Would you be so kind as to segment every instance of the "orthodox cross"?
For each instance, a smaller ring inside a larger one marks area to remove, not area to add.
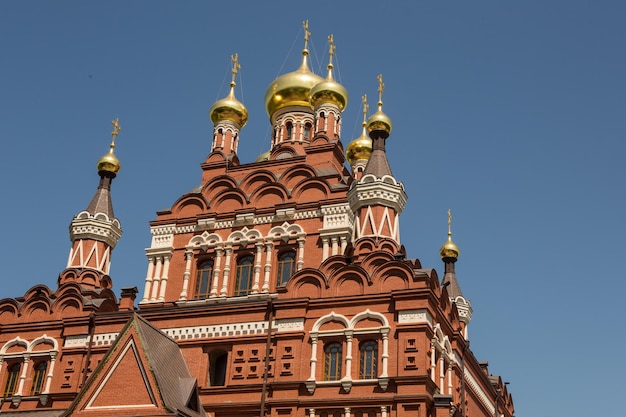
[[[111,134],[112,134],[112,139],[111,148],[112,150],[115,146],[115,140],[120,130],[121,131],[122,130],[119,124],[119,119],[117,118],[111,122],[114,128]]]
[[[379,105],[382,105],[382,95],[384,90],[384,86],[382,74],[379,74],[377,78],[379,84],[378,88],[379,98]]]
[[[363,109],[363,123],[365,126],[367,118],[367,113],[369,109],[369,106],[367,102],[367,96],[365,93],[362,97]]]
[[[239,63],[238,57],[238,53],[236,53],[230,57],[233,64],[232,73],[232,77],[231,84],[235,84],[235,79],[239,69],[242,67]]]
[[[309,27],[308,20],[304,20],[306,21],[303,21],[304,35],[304,39],[305,43],[304,48],[305,50],[308,49],[308,43],[311,32],[309,31]]]
[[[330,62],[332,66],[332,60],[336,47],[334,44],[334,37],[332,34],[328,36],[329,48],[329,50]]]
[[[448,235],[451,236],[451,224],[452,220],[451,211],[452,210],[448,209]]]

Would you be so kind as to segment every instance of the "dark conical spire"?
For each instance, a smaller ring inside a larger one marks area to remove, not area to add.
[[[109,219],[115,218],[114,214],[110,191],[113,177],[101,172],[101,177],[98,188],[86,210],[90,214],[94,215],[97,213],[103,213],[107,215]]]

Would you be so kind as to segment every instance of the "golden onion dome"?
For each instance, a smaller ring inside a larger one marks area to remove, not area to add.
[[[368,110],[367,95],[362,95],[363,111],[362,131],[361,135],[349,144],[346,149],[346,157],[349,163],[352,165],[359,160],[369,160],[373,149],[372,141],[367,132],[367,114]]]
[[[231,71],[232,75],[230,85],[230,92],[226,97],[215,102],[211,107],[209,111],[209,115],[214,125],[221,121],[230,121],[236,124],[241,128],[244,127],[248,119],[248,112],[246,107],[240,101],[236,99],[234,91],[236,84],[235,79],[241,66],[239,63],[238,54],[235,54],[230,56],[233,66]]]
[[[332,104],[338,107],[340,111],[343,111],[347,105],[348,99],[348,94],[346,89],[340,84],[335,81],[333,75],[333,64],[332,62],[335,49],[333,34],[328,36],[329,48],[329,55],[328,74],[326,79],[312,87],[310,94],[310,103],[315,108],[323,104]]]
[[[460,251],[458,247],[452,240],[452,234],[451,229],[452,217],[451,212],[452,211],[448,210],[448,239],[446,243],[440,247],[440,255],[442,259],[451,258],[456,261],[459,257]]]
[[[392,129],[392,124],[391,120],[382,110],[382,96],[384,89],[384,85],[382,77],[382,73],[377,77],[379,85],[378,87],[379,99],[377,104],[378,108],[377,112],[370,116],[367,122],[367,129],[371,136],[374,132],[382,133],[384,138],[388,137]]]
[[[268,161],[271,155],[271,150],[269,150],[265,152],[260,154],[256,159],[255,162],[261,162]]]
[[[111,122],[114,128],[111,134],[112,138],[109,152],[101,157],[97,162],[97,169],[99,173],[104,172],[112,173],[114,177],[119,171],[121,167],[121,163],[115,155],[114,152],[115,145],[115,141],[121,129],[118,118],[117,118]]]
[[[378,102],[378,111],[372,115],[367,121],[367,129],[369,133],[380,131],[387,132],[385,137],[389,136],[392,129],[392,124],[391,120],[382,110],[382,102]]]
[[[440,251],[440,255],[442,259],[449,258],[458,259],[460,252],[460,251],[457,245],[452,241],[451,236],[450,235],[448,240],[445,244],[441,246]]]
[[[97,168],[98,172],[109,172],[114,174],[118,173],[121,167],[121,163],[120,162],[113,152],[113,148],[111,148],[110,152],[106,154],[99,159],[97,163]]]
[[[348,161],[351,165],[355,162],[359,160],[368,160],[372,152],[372,141],[367,135],[365,131],[363,132],[365,133],[358,138],[354,140],[347,146],[346,151],[346,157]]]
[[[348,95],[347,91],[343,86],[332,79],[327,79],[315,85],[310,92],[310,103],[314,108],[326,103],[336,105],[340,111],[344,110],[348,101]]]
[[[231,88],[230,93],[226,97],[215,102],[210,109],[209,114],[211,121],[215,124],[221,121],[230,121],[236,124],[240,127],[244,127],[248,119],[248,112],[246,107],[240,101],[235,98],[234,91],[235,83],[231,82],[230,86]]]
[[[304,49],[302,53],[303,57],[301,66],[295,71],[280,76],[271,83],[266,92],[264,101],[267,112],[270,117],[278,110],[290,106],[303,106],[310,107],[309,96],[312,87],[324,80],[319,76],[310,71],[307,61],[308,54],[308,50]]]

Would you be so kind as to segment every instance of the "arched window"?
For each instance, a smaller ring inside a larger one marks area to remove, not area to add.
[[[326,346],[324,350],[324,381],[332,381],[341,379],[342,365],[342,345],[339,343],[331,343]]]
[[[359,379],[373,379],[377,378],[377,367],[378,347],[378,343],[373,340],[369,340],[360,344],[359,349],[359,362],[360,364]]]
[[[213,352],[210,356],[209,373],[209,386],[225,386],[226,373],[227,365],[228,353],[223,351]]]
[[[304,127],[304,134],[303,136],[304,140],[309,141],[311,138],[311,133],[312,127],[310,123],[306,123]]]
[[[17,388],[17,383],[18,383],[21,366],[22,365],[18,362],[9,365],[7,371],[7,376],[3,394],[4,397],[13,395]]]
[[[293,125],[291,122],[287,122],[286,125],[286,131],[285,140],[290,140],[292,139],[293,129]]]
[[[47,367],[48,364],[47,361],[42,361],[34,365],[33,372],[32,384],[31,386],[30,395],[37,395],[41,393],[43,389],[46,375]]]
[[[198,266],[196,277],[196,288],[194,296],[195,299],[203,299],[208,298],[211,290],[212,277],[213,273],[213,260],[209,260],[201,263]]]
[[[248,295],[251,291],[253,280],[253,266],[254,260],[253,256],[244,256],[238,260],[237,267],[234,296],[241,296]]]
[[[283,252],[278,258],[277,273],[277,286],[282,286],[286,285],[288,281],[295,271],[295,252],[293,251]]]

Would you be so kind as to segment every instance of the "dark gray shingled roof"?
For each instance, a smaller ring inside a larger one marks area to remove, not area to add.
[[[378,178],[382,178],[385,175],[393,176],[386,156],[385,147],[385,138],[375,138],[373,141],[373,150],[368,161],[363,173],[363,176],[371,174]]]
[[[113,207],[110,194],[110,190],[112,178],[102,176],[97,190],[94,196],[88,206],[86,211],[93,215],[97,213],[105,213],[111,220],[115,217],[114,214]]]

